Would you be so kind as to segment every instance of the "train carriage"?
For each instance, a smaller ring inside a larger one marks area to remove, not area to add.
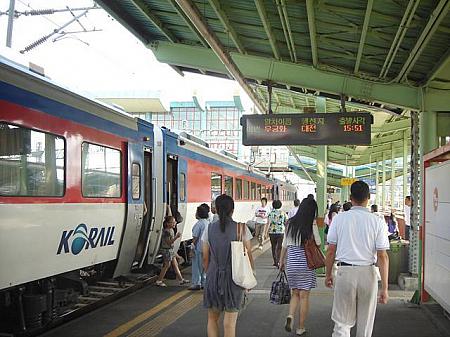
[[[59,312],[59,305],[52,296],[72,286],[73,282],[61,282],[68,278],[82,283],[83,270],[97,269],[99,276],[117,278],[154,262],[158,252],[163,221],[169,209],[179,212],[184,219],[178,228],[182,233],[181,241],[189,240],[195,219],[195,208],[202,202],[210,203],[218,194],[227,193],[236,199],[235,219],[245,222],[251,218],[260,197],[295,199],[295,188],[290,184],[269,179],[261,172],[253,171],[246,165],[195,142],[187,135],[180,135],[129,115],[120,110],[72,92],[8,60],[0,57],[0,314],[13,319],[0,322],[7,325],[6,329],[26,331],[49,323],[56,316],[47,312]]]

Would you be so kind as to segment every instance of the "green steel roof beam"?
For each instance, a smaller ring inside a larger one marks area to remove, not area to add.
[[[289,95],[290,102],[293,109],[297,109],[297,107],[292,95]]]
[[[280,21],[282,26],[282,28],[288,50],[290,55],[291,61],[294,61],[294,56],[291,44],[291,42],[287,28],[286,19],[284,16],[284,12],[281,6],[281,0],[276,0],[276,4]]]
[[[314,181],[306,169],[302,162],[300,158],[295,152],[291,146],[289,146],[287,147],[289,151],[296,160],[297,162],[300,166],[304,172],[308,177],[311,181]]]
[[[425,27],[412,50],[409,56],[396,78],[397,82],[405,79],[414,66],[420,56],[425,49],[438,27],[442,21],[446,16],[450,7],[450,0],[441,0],[431,15]]]
[[[169,65],[176,73],[183,77],[184,77],[184,73],[183,72],[178,66],[170,65]]]
[[[232,26],[227,14],[225,12],[222,8],[221,4],[219,0],[208,0],[211,6],[224,27],[226,32],[229,34],[231,39],[235,45],[239,52],[244,54],[246,53],[245,49],[238,36],[235,30]]]
[[[116,6],[118,5],[107,0],[96,0],[96,3],[102,7],[108,14],[116,20],[124,27],[130,32],[134,35],[145,45],[149,44],[151,41],[156,39],[149,34],[143,31],[142,27],[139,27],[133,19],[129,17],[122,7]]]
[[[193,1],[189,0],[176,0],[180,7],[190,19],[208,43],[215,55],[221,62],[221,67],[224,67],[233,77],[247,94],[259,110],[263,113],[266,111],[264,105],[260,102],[252,88],[247,84],[245,78],[229,53],[225,51],[223,46],[211,29],[204,20],[200,12]],[[179,55],[183,59],[188,55]],[[212,51],[201,48],[209,53]],[[175,64],[172,62],[166,62],[168,63]],[[207,67],[200,67],[205,69]]]
[[[289,39],[291,46],[292,51],[295,64],[297,61],[297,57],[295,44],[294,39],[291,28],[289,19],[288,14],[287,8],[285,0],[281,0],[282,11],[284,15],[285,19],[286,27],[288,33]]]
[[[197,37],[200,42],[204,47],[209,48],[208,44],[207,43],[202,36],[195,27],[190,20],[184,13],[176,2],[175,0],[168,0],[170,4],[171,4],[178,14],[185,22],[189,28]]]
[[[450,96],[448,90],[441,90],[429,88],[423,89],[423,95],[424,101],[423,103],[424,107],[424,111],[448,111],[450,106]]]
[[[421,0],[410,0],[401,21],[393,41],[386,57],[379,76],[381,78],[385,78],[387,75],[394,59],[406,33],[406,32],[410,26],[411,21],[418,6]]]
[[[356,16],[362,17],[365,13],[365,9],[359,8],[349,7],[353,5],[346,6],[342,6],[340,0],[338,5],[334,5],[322,2],[320,5],[320,9],[323,9],[328,11],[335,15],[338,14],[348,15],[350,14]],[[381,20],[396,24],[398,24],[398,16],[386,14],[376,10],[373,10],[372,13],[373,17]],[[349,24],[354,24],[352,21],[348,20]],[[345,18],[341,16],[339,17],[345,19]]]
[[[376,102],[414,110],[421,109],[420,101],[421,89],[398,83],[381,83],[323,70],[315,69],[308,65],[289,63],[252,55],[246,55],[230,52],[229,55],[240,70],[245,78],[264,81],[270,76],[270,80],[276,83],[295,87],[304,88],[336,94],[341,94],[368,102]],[[173,44],[162,41],[152,46],[156,58],[161,62],[189,67],[196,69],[200,68],[220,73],[226,73],[227,69],[217,58],[213,51],[198,47],[179,44]]]
[[[174,43],[178,42],[178,40],[172,32],[162,23],[160,19],[153,14],[151,10],[145,2],[141,0],[130,0],[130,1],[143,15],[147,17],[147,19],[151,21],[154,26],[157,27],[170,42]]]
[[[358,50],[356,62],[355,61],[354,73],[358,73],[361,60],[363,52],[364,44],[365,46],[366,35],[368,30],[373,4],[373,0],[368,0],[367,5],[362,31],[359,45]]]
[[[311,49],[313,64],[314,67],[317,67],[318,63],[318,50],[316,36],[316,26],[314,8],[314,0],[306,0],[307,13],[308,21],[309,33],[310,37]]]
[[[275,59],[280,60],[280,56],[277,45],[277,42],[270,23],[268,19],[266,10],[264,5],[263,0],[254,0],[256,5],[259,16],[263,24],[264,28],[269,40]]]
[[[411,121],[410,118],[406,118],[404,119],[403,119],[388,123],[386,123],[379,127],[372,127],[372,133],[386,133],[408,129],[410,129],[411,125]]]
[[[282,103],[277,92],[274,90],[273,93],[273,95],[278,105],[282,105]]]
[[[399,141],[404,139],[404,133],[402,132],[396,134],[382,137],[379,137],[372,139],[371,144],[371,146],[375,146],[388,143]],[[409,140],[410,138],[410,133],[408,132],[407,131],[406,136]]]
[[[429,86],[430,82],[434,80],[444,68],[448,66],[450,62],[450,48],[449,48],[446,53],[442,56],[438,63],[435,66],[430,72],[427,77],[427,81],[425,85],[425,86]],[[442,89],[449,89],[448,86],[444,86]],[[445,85],[449,83],[445,82],[444,81]]]

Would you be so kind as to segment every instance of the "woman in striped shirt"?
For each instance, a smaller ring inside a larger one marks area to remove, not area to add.
[[[289,220],[283,239],[282,250],[280,258],[280,269],[283,270],[286,265],[286,270],[289,287],[291,288],[291,298],[289,310],[289,314],[286,319],[285,329],[289,332],[292,331],[294,323],[294,314],[300,304],[299,327],[296,331],[297,336],[306,333],[305,322],[309,308],[309,298],[310,290],[317,286],[315,271],[308,268],[304,247],[304,242],[313,237],[317,245],[321,244],[320,236],[317,225],[313,224],[316,214],[317,204],[314,199],[305,198],[301,203],[298,211],[294,217]],[[285,257],[287,253],[287,261],[285,264]]]

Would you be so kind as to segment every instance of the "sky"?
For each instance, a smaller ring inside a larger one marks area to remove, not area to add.
[[[23,54],[18,52],[35,41],[50,33],[56,28],[70,21],[73,17],[70,12],[65,12],[42,16],[31,16],[21,15],[14,20],[12,44],[12,48],[5,48],[8,16],[3,14],[9,7],[9,0],[0,0],[0,44],[0,54],[26,65],[31,62],[43,67],[46,75],[59,84],[79,92],[120,91],[150,91],[160,97],[165,107],[169,109],[169,102],[190,100],[195,92],[202,103],[207,100],[231,100],[234,94],[240,94],[246,112],[250,112],[253,107],[252,102],[238,84],[234,81],[187,73],[182,77],[166,64],[159,63],[150,50],[102,9],[91,10],[79,20],[87,30],[97,29],[102,31],[64,35],[57,34],[35,48]],[[94,1],[80,0],[16,0],[16,10],[22,12],[32,9],[63,9],[70,4],[70,8],[88,7],[93,5]],[[66,32],[83,30],[80,25],[75,22],[65,28]],[[83,11],[75,11],[76,16]]]

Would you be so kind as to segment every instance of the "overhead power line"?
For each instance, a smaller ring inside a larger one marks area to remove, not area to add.
[[[26,16],[32,16],[49,15],[64,12],[72,12],[90,10],[95,9],[99,9],[101,8],[97,4],[93,6],[87,7],[74,8],[54,9],[51,8],[47,9],[35,9],[24,11],[19,11],[15,10],[13,15],[17,18],[23,15]],[[0,12],[0,16],[5,15],[9,15],[9,10],[8,10],[4,12]]]
[[[51,33],[46,35],[30,44],[20,51],[22,54],[31,50],[35,48],[45,42],[51,37],[56,34],[60,33],[63,29],[71,24],[76,21],[83,16],[87,14],[88,10],[85,10],[85,11],[78,15],[62,26],[53,30]]]

